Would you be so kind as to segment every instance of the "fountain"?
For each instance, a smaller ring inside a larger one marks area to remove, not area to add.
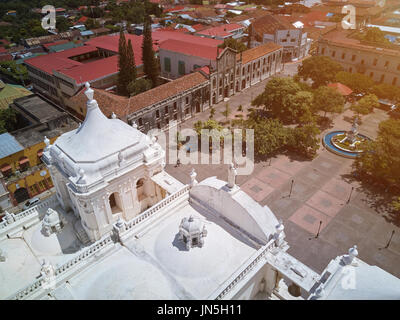
[[[323,141],[324,146],[330,151],[341,156],[350,158],[354,158],[360,155],[364,150],[364,143],[372,139],[364,135],[363,135],[358,132],[358,120],[359,119],[355,118],[351,128],[349,131],[334,131],[329,133],[324,136]]]

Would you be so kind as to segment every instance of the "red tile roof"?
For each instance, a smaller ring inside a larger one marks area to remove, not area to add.
[[[262,37],[264,33],[265,34],[273,34],[278,30],[284,30],[295,29],[295,28],[292,24],[278,16],[269,14],[255,20],[252,24],[253,29],[255,33]]]
[[[232,35],[231,31],[232,32],[240,29],[244,29],[243,25],[238,24],[234,23],[232,24],[226,24],[219,26],[211,28],[206,29],[199,32],[196,34],[210,36],[215,36],[224,37]]]
[[[198,45],[194,46],[193,44],[187,42],[176,40],[166,40],[160,45],[160,49],[176,52],[182,53],[187,55],[201,57],[210,60],[216,60],[218,52],[217,51],[217,47]]]
[[[96,80],[118,73],[118,54],[104,59],[98,60],[77,66],[74,66],[70,68],[66,68],[59,70],[59,72],[66,75],[71,78],[75,80],[78,85],[90,81]]]
[[[192,88],[207,81],[208,81],[201,73],[196,72],[184,76],[173,81],[164,84],[130,98],[114,94],[105,90],[93,88],[94,92],[94,99],[96,99],[102,111],[106,116],[110,116],[114,112],[119,118],[123,119],[132,113],[151,105],[162,101]],[[87,99],[84,94],[84,90],[80,90],[77,94],[69,99],[68,104],[80,107],[85,106]]]
[[[353,91],[348,87],[343,84],[339,83],[331,83],[327,85],[327,86],[332,88],[338,91],[341,95],[346,96],[350,95]]]
[[[77,23],[85,23],[88,19],[88,17],[84,16],[82,16],[78,21],[77,19]]]
[[[268,43],[246,50],[241,53],[242,59],[242,63],[244,64],[263,56],[268,53],[271,52],[278,50],[282,48],[283,47],[279,45],[272,42],[268,42]],[[236,56],[240,57],[240,53]]]
[[[53,70],[59,70],[67,68],[71,68],[73,66],[77,66],[82,65],[82,63],[69,58],[71,57],[95,51],[97,51],[96,47],[88,45],[83,46],[63,51],[40,56],[32,58],[25,60],[25,63],[51,75]]]
[[[47,50],[48,49],[52,46],[58,45],[62,44],[67,43],[70,41],[68,40],[59,40],[57,41],[45,44],[43,44],[43,48],[44,46]]]

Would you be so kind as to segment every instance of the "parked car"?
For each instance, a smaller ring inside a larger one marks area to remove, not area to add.
[[[40,202],[40,199],[36,197],[35,197],[31,199],[30,199],[25,203],[23,208],[25,209],[23,210],[26,210],[36,205]]]
[[[379,108],[385,111],[390,111],[396,109],[396,105],[394,104],[390,101],[382,99],[379,99]]]

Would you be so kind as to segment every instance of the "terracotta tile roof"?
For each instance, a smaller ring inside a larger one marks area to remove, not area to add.
[[[211,36],[218,36],[223,37],[233,35],[230,33],[239,29],[243,29],[245,28],[241,25],[234,23],[231,24],[226,24],[219,26],[211,28],[206,29],[199,32],[197,32],[197,34]]]
[[[331,83],[327,85],[327,86],[332,88],[338,91],[341,95],[346,96],[350,95],[353,91],[348,87],[343,84],[339,83]]]
[[[262,37],[264,33],[265,34],[273,34],[278,30],[284,30],[295,29],[295,28],[292,24],[276,15],[271,15],[269,14],[254,20],[253,24],[252,22],[253,29],[255,33]]]
[[[400,51],[394,44],[393,48],[379,48],[375,46],[363,43],[358,40],[353,38],[349,38],[349,32],[342,30],[337,30],[335,29],[325,34],[319,41],[323,43],[326,42],[333,45],[349,47],[361,50],[366,50],[372,52],[383,54],[393,55],[399,57]]]
[[[279,45],[272,42],[267,43],[254,48],[252,48],[242,52],[242,64],[245,64],[262,56],[270,52],[272,52],[278,50],[282,48],[283,47]],[[238,54],[238,57],[240,57],[240,54]]]
[[[161,49],[176,52],[182,53],[187,55],[201,57],[210,60],[216,60],[218,52],[217,51],[217,47],[201,45],[199,44],[195,45],[184,41],[175,40],[167,40],[161,43],[160,48]],[[197,38],[201,39],[200,37]]]
[[[132,113],[173,96],[192,88],[198,85],[208,81],[200,72],[196,72],[187,75],[147,91],[130,98],[117,95],[107,91],[100,89],[93,88],[94,92],[94,99],[96,99],[103,113],[109,117],[114,112],[119,118],[124,119]],[[86,91],[82,89],[74,96],[68,100],[68,104],[79,108],[85,106],[87,99],[83,92]]]

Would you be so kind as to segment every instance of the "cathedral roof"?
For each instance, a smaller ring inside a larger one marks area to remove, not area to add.
[[[55,145],[61,150],[70,158],[75,162],[96,162],[110,155],[139,144],[140,141],[145,137],[141,132],[118,119],[108,119],[102,112],[98,106],[96,101],[92,99],[88,103],[87,114],[85,120],[79,128],[62,135],[56,140]]]

